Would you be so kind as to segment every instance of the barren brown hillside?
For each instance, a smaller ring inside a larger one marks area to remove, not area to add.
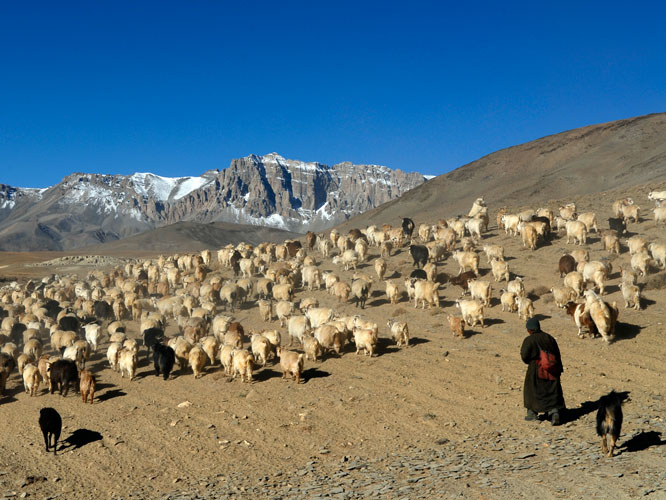
[[[342,228],[361,227],[375,223],[396,223],[402,215],[419,219],[444,212],[450,216],[466,213],[474,200],[480,196],[493,205],[533,205],[571,196],[584,195],[666,180],[666,113],[661,113],[585,127],[550,136],[495,152],[446,174],[439,176],[408,192],[400,198],[380,206],[346,222]]]

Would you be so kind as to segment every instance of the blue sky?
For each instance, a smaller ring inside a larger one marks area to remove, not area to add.
[[[656,2],[558,2],[546,7],[537,2],[313,2],[119,1],[107,2],[0,2],[0,183],[26,187],[47,187],[73,172],[127,173],[148,171],[165,176],[197,175],[211,168],[226,168],[233,158],[276,151],[285,157],[331,164],[343,161],[378,164],[428,174],[441,174],[496,150],[572,128],[666,110],[666,47],[663,24],[666,6]]]

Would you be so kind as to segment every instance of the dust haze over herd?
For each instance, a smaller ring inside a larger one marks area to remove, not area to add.
[[[2,437],[6,453],[0,457],[0,495],[74,498],[400,498],[553,498],[666,496],[666,407],[662,387],[666,374],[663,314],[666,297],[666,207],[657,207],[666,196],[666,114],[660,113],[575,129],[504,149],[434,178],[374,165],[324,164],[286,159],[274,153],[233,160],[229,168],[195,177],[168,178],[146,173],[128,176],[76,173],[46,190],[0,186],[0,374],[6,387],[0,399],[0,422],[13,425]],[[518,356],[529,316],[557,338],[564,364],[562,383],[567,408],[562,426],[523,421],[522,384],[526,369]],[[625,422],[613,458],[607,457],[595,432],[594,419],[601,398],[613,388],[624,396]],[[53,406],[62,417],[40,419],[40,428],[63,427],[58,448],[46,452],[37,421],[40,408]],[[49,382],[65,385],[87,359],[68,397],[48,393]],[[59,356],[60,348],[73,363],[61,363],[39,388],[39,374]],[[91,462],[105,471],[90,482]]]

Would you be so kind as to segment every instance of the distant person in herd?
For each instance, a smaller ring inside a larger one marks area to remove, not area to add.
[[[523,394],[524,398],[524,405],[527,409],[525,420],[532,421],[537,420],[539,413],[544,413],[550,418],[552,425],[559,425],[561,421],[561,413],[565,408],[563,393],[560,381],[560,376],[563,370],[559,348],[555,339],[550,335],[542,331],[538,319],[532,318],[526,322],[526,328],[529,334],[524,340],[521,347],[521,358],[528,366],[525,378]]]

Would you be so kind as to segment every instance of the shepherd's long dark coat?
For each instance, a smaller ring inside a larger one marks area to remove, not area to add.
[[[521,358],[528,366],[525,378],[523,394],[525,408],[530,409],[538,413],[556,409],[564,409],[565,405],[560,379],[554,380],[541,379],[537,377],[537,365],[536,361],[539,357],[539,347],[555,355],[562,368],[562,363],[559,348],[556,341],[551,335],[540,331],[527,336],[524,340],[521,347]]]

